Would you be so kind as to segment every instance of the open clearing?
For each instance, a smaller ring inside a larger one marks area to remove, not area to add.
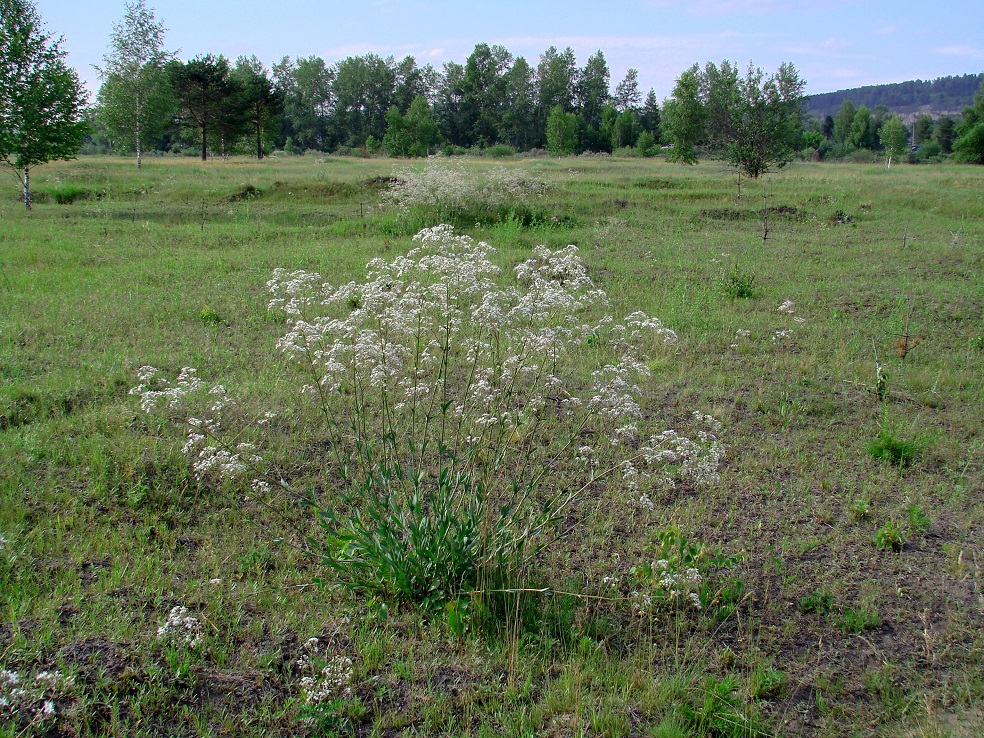
[[[302,549],[321,531],[310,511],[289,498],[251,499],[249,487],[198,482],[181,453],[181,428],[143,413],[130,391],[143,364],[175,374],[185,365],[228,389],[251,415],[277,411],[269,453],[294,488],[330,490],[331,480],[307,464],[319,447],[318,423],[294,369],[275,347],[285,324],[268,306],[267,281],[276,267],[319,272],[334,284],[360,278],[369,259],[404,254],[427,218],[379,208],[393,161],[303,157],[208,162],[153,158],[138,172],[131,161],[94,157],[37,168],[35,211],[25,215],[12,177],[0,184],[0,663],[29,693],[16,711],[0,707],[0,735],[244,735],[713,736],[736,735],[978,736],[984,733],[984,368],[984,167],[796,164],[738,190],[732,174],[711,163],[688,169],[648,160],[609,158],[467,160],[467,170],[522,169],[548,186],[533,215],[459,224],[459,231],[489,243],[507,272],[537,246],[577,245],[593,282],[608,293],[615,316],[645,310],[678,333],[679,342],[650,363],[644,411],[668,427],[698,410],[720,419],[725,453],[719,484],[655,494],[652,511],[621,504],[611,490],[576,509],[560,538],[525,572],[523,584],[552,591],[505,596],[499,618],[462,634],[446,616],[336,588],[334,574]],[[728,574],[733,585],[712,610],[638,617],[626,602],[630,569],[671,523],[690,539],[743,558]],[[330,653],[352,659],[351,693],[317,711],[300,697],[304,644],[315,636]],[[185,607],[202,629],[195,649],[166,642],[157,633],[174,607]]]

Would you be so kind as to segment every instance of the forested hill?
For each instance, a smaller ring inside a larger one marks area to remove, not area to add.
[[[934,116],[960,114],[963,108],[972,104],[974,95],[980,88],[984,74],[965,74],[961,76],[949,76],[931,80],[918,80],[889,84],[867,86],[810,96],[808,102],[810,113],[815,116],[835,115],[844,100],[849,98],[858,107],[863,105],[872,110],[879,104],[885,105],[893,112],[903,114],[928,113]]]

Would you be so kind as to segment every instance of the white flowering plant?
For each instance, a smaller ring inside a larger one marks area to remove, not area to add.
[[[312,637],[302,645],[300,654],[294,663],[300,675],[298,685],[302,701],[301,710],[303,721],[319,735],[343,735],[351,733],[352,719],[360,716],[364,710],[353,692],[354,666],[352,659],[330,647],[330,643],[323,643],[318,637]]]
[[[721,450],[716,438],[685,439],[672,432],[643,437],[640,380],[648,375],[647,354],[677,341],[676,334],[656,319],[637,311],[618,324],[610,315],[591,322],[588,313],[606,305],[606,296],[592,284],[574,246],[554,251],[541,247],[514,269],[514,281],[504,287],[490,246],[440,226],[417,233],[413,250],[391,261],[373,260],[365,281],[332,287],[311,273],[278,271],[271,282],[272,306],[287,313],[288,330],[279,346],[310,373],[309,391],[331,427],[330,446],[349,483],[334,506],[319,505],[328,536],[325,559],[352,584],[420,602],[443,603],[483,581],[501,581],[541,550],[550,529],[585,488],[629,462],[640,476],[666,483],[669,468],[700,483],[712,482]],[[602,342],[620,358],[595,369],[587,380],[577,358],[596,354]],[[605,439],[593,448],[585,439]]]
[[[525,223],[536,220],[539,216],[533,205],[546,191],[546,184],[523,169],[500,167],[481,172],[467,168],[459,163],[435,157],[428,160],[422,168],[404,168],[396,171],[388,188],[382,195],[383,205],[421,222],[440,222],[470,225],[477,222],[492,223],[517,218]]]
[[[73,677],[56,670],[38,672],[33,675],[0,667],[0,728],[10,728],[10,735],[26,735],[38,730],[52,729],[59,713],[58,705],[71,699],[75,684]]]
[[[315,463],[338,483],[323,495],[307,494],[305,500],[316,512],[327,535],[317,545],[323,560],[349,586],[435,607],[483,586],[506,584],[549,542],[551,531],[585,492],[606,493],[625,505],[645,504],[650,492],[684,482],[697,486],[714,483],[723,453],[717,420],[697,413],[698,432],[689,437],[672,430],[651,432],[641,389],[653,353],[671,350],[678,336],[655,318],[638,311],[619,321],[606,314],[607,296],[592,283],[574,245],[556,250],[539,247],[507,277],[493,261],[493,248],[442,225],[420,231],[407,255],[370,261],[364,281],[332,286],[315,273],[277,269],[270,281],[271,308],[285,313],[286,331],[277,345],[308,377],[303,388],[326,427]],[[286,487],[283,482],[262,477],[263,461],[253,446],[225,440],[227,424],[202,414],[186,420],[190,434],[185,449],[198,475],[252,475],[252,489],[266,494]],[[187,369],[173,386],[146,367],[135,390],[146,410],[204,391],[221,415],[231,402],[224,391],[206,390]]]
[[[656,532],[657,543],[651,547],[652,560],[643,562],[633,567],[631,572],[635,581],[635,588],[629,595],[635,613],[642,617],[651,617],[663,613],[690,610],[705,611],[711,606],[723,604],[729,606],[741,588],[738,580],[721,583],[721,573],[735,566],[741,560],[741,556],[721,554],[702,543],[687,539],[675,525]]]

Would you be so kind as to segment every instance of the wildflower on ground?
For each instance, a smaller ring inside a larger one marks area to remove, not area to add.
[[[328,446],[318,461],[345,475],[339,505],[318,509],[330,534],[347,542],[332,549],[332,563],[368,587],[405,587],[404,597],[450,598],[484,567],[513,566],[534,556],[550,527],[586,487],[602,476],[616,495],[620,485],[634,505],[652,509],[651,491],[683,482],[697,486],[715,483],[722,452],[719,423],[699,413],[693,420],[694,432],[654,431],[642,404],[651,355],[679,342],[677,334],[654,317],[636,311],[620,322],[610,315],[592,319],[607,303],[607,295],[594,285],[575,245],[553,250],[539,246],[507,276],[493,260],[494,248],[442,225],[420,231],[407,254],[369,262],[365,280],[333,286],[312,272],[276,270],[268,284],[271,308],[286,313],[286,330],[277,347],[305,373],[304,389],[329,427]],[[225,417],[236,407],[223,388],[210,389],[187,369],[173,387],[151,367],[143,368],[135,391],[144,407],[191,405],[192,391],[209,404],[202,413],[184,419],[189,429],[185,451],[199,477],[239,478],[262,461],[252,443],[224,441]],[[378,525],[390,526],[393,541],[406,541],[411,531],[431,537],[383,551]],[[264,496],[278,484],[254,477],[250,492]],[[454,553],[439,533],[450,529],[463,546]],[[586,380],[578,356],[594,363]],[[434,522],[436,514],[448,516],[443,527]],[[264,426],[239,423],[257,433]]]
[[[159,627],[157,632],[158,638],[172,645],[182,645],[193,649],[199,646],[203,639],[203,632],[200,620],[188,614],[188,608],[181,606],[172,608],[165,623]]]
[[[307,703],[314,706],[324,704],[334,700],[350,697],[352,693],[351,684],[353,676],[353,663],[351,659],[341,654],[332,655],[326,659],[322,656],[324,649],[318,638],[314,637],[303,643],[302,653],[294,663],[303,672],[307,672],[298,682]]]
[[[74,679],[56,670],[38,672],[33,678],[0,667],[0,717],[18,718],[28,721],[28,725],[37,725],[55,716],[57,712],[55,699],[68,697],[74,684]]]

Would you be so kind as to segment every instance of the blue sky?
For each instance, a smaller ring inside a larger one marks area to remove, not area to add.
[[[315,0],[147,0],[168,29],[168,47],[185,60],[208,51],[231,57],[253,53],[268,65],[285,56],[319,55],[329,63],[350,55],[372,52],[385,56],[415,55],[419,64],[465,60],[477,42],[498,43],[534,64],[547,46],[573,47],[580,64],[601,48],[612,72],[613,88],[629,67],[637,67],[643,95],[652,86],[660,99],[670,94],[676,77],[694,62],[733,60],[743,67],[750,61],[770,72],[785,60],[795,63],[811,94],[846,88],[984,71],[984,0],[938,0],[932,3],[909,0],[719,0],[506,0],[464,3],[445,0],[369,0],[342,2]],[[68,59],[94,92],[99,79],[92,68],[107,50],[111,28],[123,16],[123,0],[35,0],[50,32],[63,36]]]

